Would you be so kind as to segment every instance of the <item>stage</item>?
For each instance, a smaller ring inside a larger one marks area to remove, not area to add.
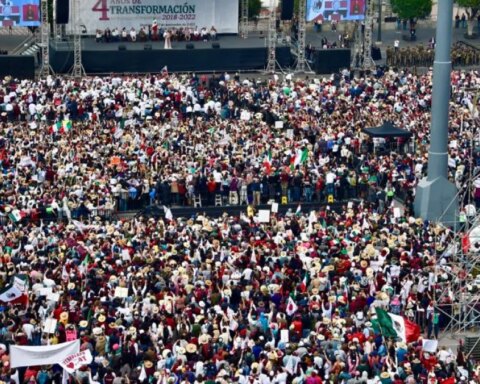
[[[232,35],[221,36],[215,41],[178,42],[172,41],[172,49],[165,50],[164,41],[97,43],[93,37],[82,37],[82,62],[87,74],[130,73],[150,73],[159,72],[166,66],[170,72],[185,72],[196,71],[201,72],[242,71],[257,71],[265,68],[267,57],[267,50],[265,36],[261,34],[244,39]],[[53,41],[50,48],[50,63],[55,73],[67,73],[73,65],[73,41]],[[278,62],[283,67],[290,67],[292,60],[290,49],[287,45],[278,44],[276,49]],[[187,48],[187,44],[191,44],[192,48]],[[214,47],[216,43],[219,47]]]

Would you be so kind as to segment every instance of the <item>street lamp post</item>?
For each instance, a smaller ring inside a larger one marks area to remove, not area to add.
[[[377,42],[382,42],[382,25],[381,27],[382,19],[382,0],[378,0],[378,17],[377,36]]]

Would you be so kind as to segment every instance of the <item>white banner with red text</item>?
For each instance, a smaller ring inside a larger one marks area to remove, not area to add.
[[[79,21],[77,25],[86,28],[88,34],[93,35],[97,29],[102,31],[108,28],[112,29],[116,27],[120,29],[125,28],[129,29],[133,27],[138,30],[142,26],[146,30],[156,21],[159,27],[164,29],[175,28],[196,28],[200,29],[204,27],[209,30],[213,25],[218,33],[238,33],[239,0],[135,0],[81,0],[81,5],[78,17]],[[69,31],[74,21],[70,18]],[[70,10],[73,2],[79,0],[70,0]]]
[[[79,352],[80,342],[77,338],[77,340],[69,342],[52,345],[40,346],[24,346],[10,345],[10,364],[12,368],[31,366],[38,366],[56,364],[64,360],[71,355]]]

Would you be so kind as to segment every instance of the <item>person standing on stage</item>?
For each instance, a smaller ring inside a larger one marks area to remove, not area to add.
[[[172,49],[171,40],[171,34],[170,30],[166,30],[168,31],[165,31],[164,36],[163,34],[165,40],[164,49]]]
[[[156,19],[154,19],[152,25],[152,40],[154,41],[158,40],[158,24]]]

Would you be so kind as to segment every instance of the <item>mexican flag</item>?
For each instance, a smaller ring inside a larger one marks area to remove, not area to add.
[[[271,150],[268,150],[268,151],[265,155],[263,162],[263,166],[264,164],[266,174],[268,175],[271,173],[272,159]]]
[[[63,120],[62,123],[62,127],[64,131],[70,131],[72,128],[72,121],[70,120]]]
[[[301,205],[300,203],[297,207],[295,214],[298,216],[301,214],[301,209],[302,211]]]
[[[307,279],[307,273],[305,273],[305,274],[302,281],[300,285],[300,290],[303,294],[304,293],[307,291],[307,284],[308,286]]]
[[[25,216],[25,214],[20,211],[21,210],[16,209],[12,211],[11,211],[8,216],[12,222],[17,223],[22,220]]]
[[[72,124],[71,120],[65,120],[61,121],[57,121],[56,123],[51,126],[50,131],[52,134],[55,133],[64,133],[70,131],[72,128]]]
[[[84,276],[85,276],[88,270],[88,267],[90,263],[90,258],[89,254],[87,254],[84,259],[81,263],[78,268],[80,273]]]
[[[28,279],[26,275],[17,275],[13,277],[11,284],[7,285],[4,289],[0,291],[0,302],[8,303],[13,304],[17,304],[28,305]]]
[[[295,167],[298,165],[303,165],[308,159],[308,149],[304,148],[303,150],[298,150],[295,157],[294,165]]]
[[[382,309],[376,308],[377,319],[380,330],[384,337],[388,337],[396,339],[400,339],[406,343],[410,343],[416,341],[420,336],[420,327],[416,324],[407,319],[401,316],[389,313]]]
[[[50,133],[58,133],[60,132],[62,127],[62,123],[59,121],[55,122],[50,128]]]

